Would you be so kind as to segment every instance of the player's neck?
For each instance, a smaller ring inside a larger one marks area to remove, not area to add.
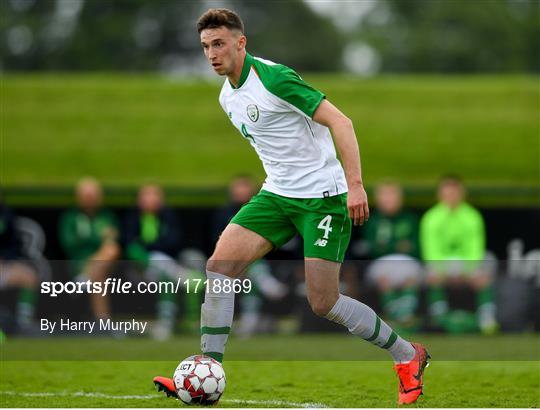
[[[230,82],[235,88],[238,87],[239,82],[241,77],[246,56],[246,52],[244,48],[239,54],[236,63],[235,68],[233,72],[227,76]]]

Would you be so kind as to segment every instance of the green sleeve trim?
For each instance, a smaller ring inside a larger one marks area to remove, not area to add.
[[[270,65],[253,58],[253,65],[261,81],[267,90],[279,98],[294,106],[311,119],[313,115],[320,104],[325,97],[323,93],[306,83],[295,71],[290,68],[280,64]]]

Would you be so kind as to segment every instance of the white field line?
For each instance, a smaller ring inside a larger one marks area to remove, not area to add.
[[[28,397],[82,397],[127,400],[133,399],[137,400],[152,399],[161,397],[157,395],[114,395],[96,392],[22,392],[0,391],[0,395],[4,395]],[[230,399],[222,399],[221,402],[235,404],[258,405],[303,408],[325,408],[328,407],[321,403],[301,403],[277,400],[252,400]]]

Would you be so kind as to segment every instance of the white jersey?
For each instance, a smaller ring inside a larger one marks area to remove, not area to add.
[[[297,73],[288,67],[255,57],[247,54],[244,63],[238,87],[234,88],[227,79],[222,88],[219,99],[221,105],[233,124],[252,145],[261,160],[267,176],[262,189],[282,196],[294,198],[319,198],[337,195],[348,191],[343,169],[337,158],[332,138],[328,128],[313,121],[312,116],[325,96],[304,82]]]

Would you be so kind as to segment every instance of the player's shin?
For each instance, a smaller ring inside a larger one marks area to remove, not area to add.
[[[204,302],[201,309],[201,349],[204,354],[222,362],[225,347],[232,324],[234,311],[234,292],[230,291],[229,287],[223,286],[223,282],[232,280],[228,276],[213,272],[207,271],[208,282]],[[229,290],[225,292],[224,288]]]
[[[356,300],[344,295],[340,295],[335,305],[326,316],[327,319],[346,326],[352,334],[362,337],[363,339],[388,351],[392,356],[396,363],[403,362],[407,362],[413,359],[415,352],[414,348],[411,343],[403,339],[398,335],[382,320],[377,315],[370,307]]]

